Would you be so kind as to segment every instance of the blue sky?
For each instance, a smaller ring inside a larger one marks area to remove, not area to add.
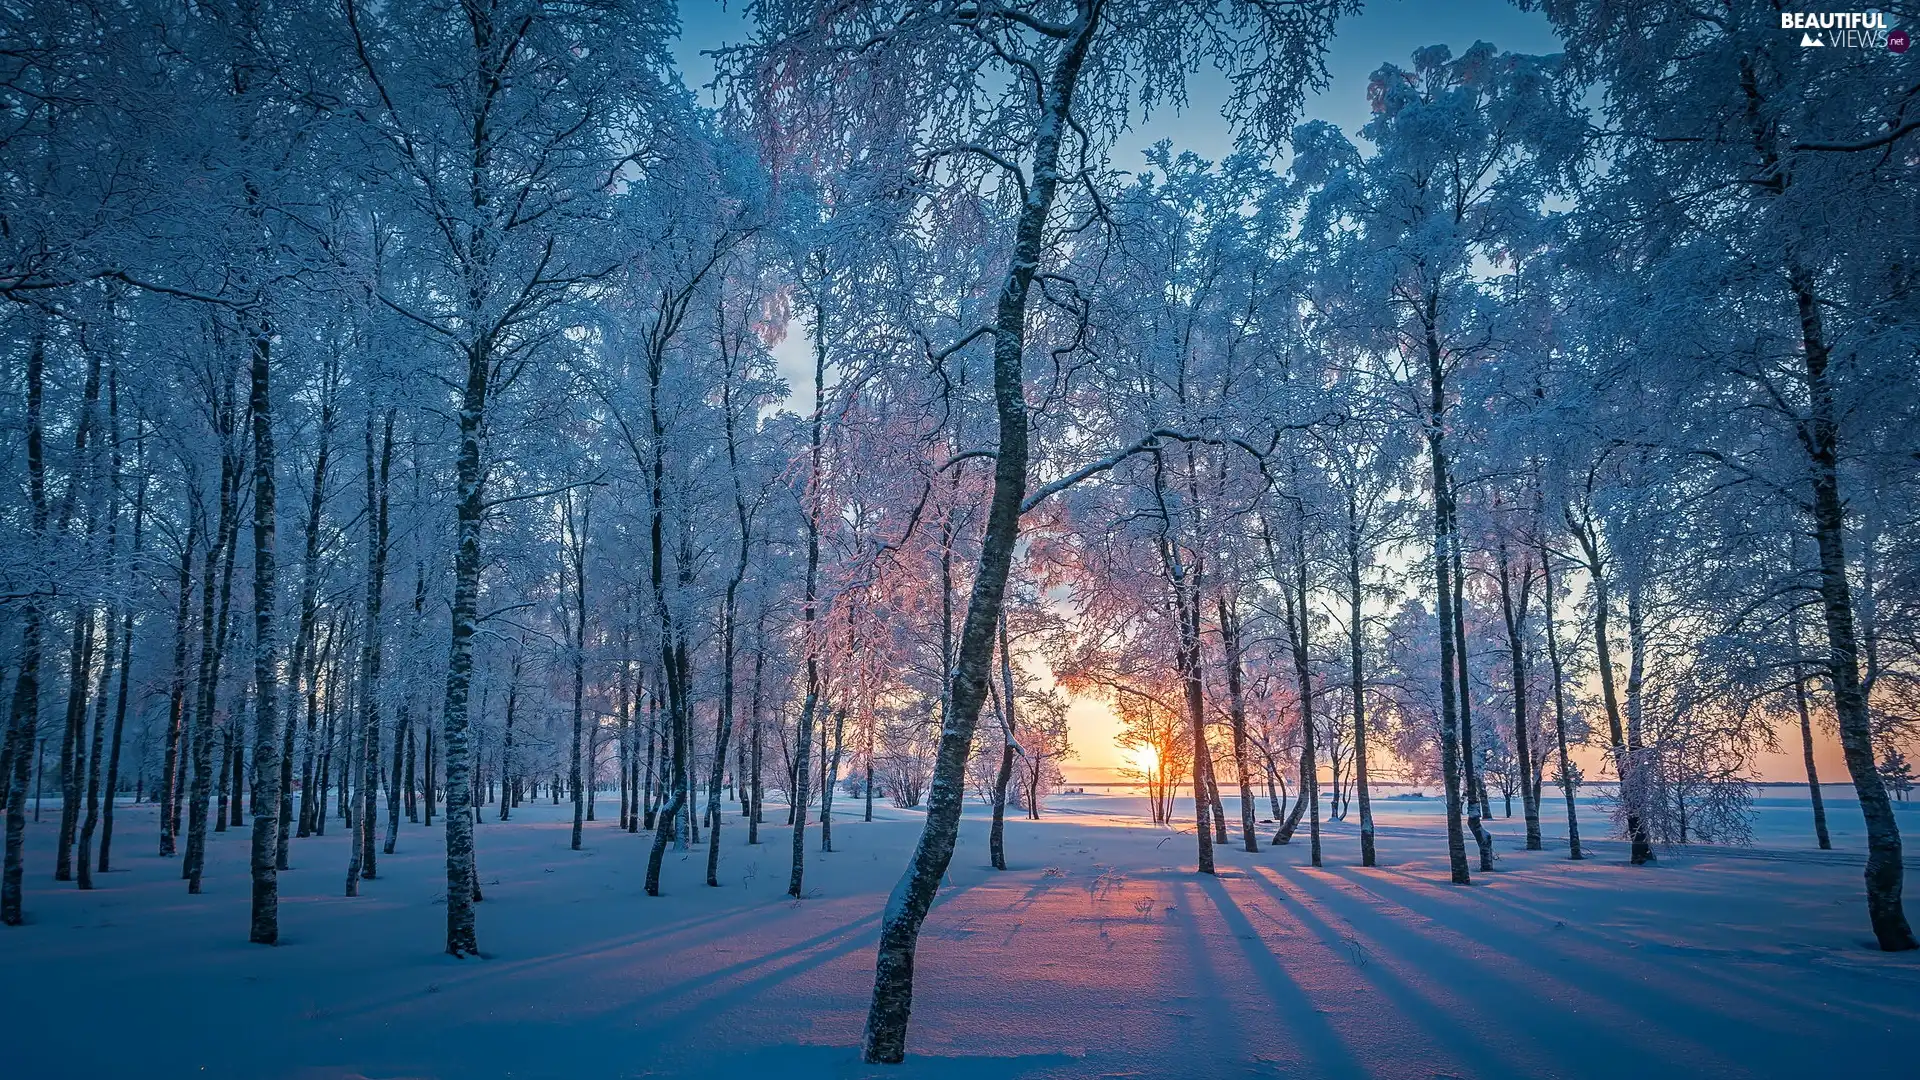
[[[1414,49],[1437,43],[1449,44],[1457,54],[1480,39],[1512,52],[1545,53],[1558,51],[1559,43],[1542,14],[1522,11],[1504,0],[1368,0],[1361,13],[1341,21],[1327,56],[1332,85],[1308,101],[1303,118],[1327,120],[1352,133],[1367,121],[1366,85],[1370,75],[1384,62],[1407,64]],[[1224,80],[1209,71],[1194,79],[1189,89],[1190,104],[1183,112],[1163,111],[1137,123],[1116,148],[1113,161],[1125,169],[1139,166],[1140,151],[1161,139],[1171,140],[1176,149],[1188,149],[1216,161],[1230,151],[1234,137],[1219,113],[1227,95]],[[682,35],[674,51],[688,85],[698,88],[711,79],[712,65],[702,51],[745,39],[749,29],[743,0],[684,0],[681,6]]]

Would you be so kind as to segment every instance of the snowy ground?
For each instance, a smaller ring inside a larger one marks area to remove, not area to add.
[[[282,876],[282,947],[246,945],[246,831],[213,837],[205,896],[187,897],[175,861],[157,858],[151,809],[122,808],[115,839],[120,867],[88,895],[49,880],[56,813],[29,829],[28,927],[0,932],[0,1077],[392,1078],[729,1076],[1048,1077],[1526,1077],[1920,1075],[1920,955],[1886,956],[1867,947],[1857,806],[1829,788],[1837,852],[1814,851],[1803,800],[1776,788],[1762,798],[1757,847],[1666,853],[1656,868],[1627,867],[1621,845],[1602,842],[1592,863],[1518,850],[1519,824],[1496,819],[1503,868],[1466,890],[1448,886],[1435,800],[1379,802],[1381,868],[1359,869],[1354,824],[1328,826],[1326,868],[1309,868],[1305,840],[1256,855],[1224,850],[1217,880],[1192,874],[1194,837],[1140,822],[1142,799],[1062,796],[1047,821],[1008,823],[1011,872],[988,870],[984,820],[971,807],[950,878],[923,934],[908,1066],[876,1070],[856,1062],[880,907],[920,826],[908,811],[835,822],[836,853],[821,856],[811,829],[807,900],[786,900],[788,831],[770,823],[757,849],[730,816],[720,890],[703,886],[704,854],[671,856],[661,899],[641,894],[646,840],[591,823],[584,852],[568,851],[568,807],[525,807],[516,822],[479,827],[481,960],[444,957],[439,833],[411,825],[357,900],[340,897],[347,854],[340,834],[295,843],[296,870]],[[1920,806],[1900,808],[1911,851],[1920,837]],[[1908,871],[1908,911],[1920,916],[1920,872]]]

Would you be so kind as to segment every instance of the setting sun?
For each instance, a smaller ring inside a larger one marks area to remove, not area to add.
[[[1127,768],[1145,774],[1153,774],[1159,771],[1159,756],[1155,748],[1148,743],[1126,749]]]

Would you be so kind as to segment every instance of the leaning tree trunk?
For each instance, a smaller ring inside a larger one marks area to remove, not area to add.
[[[1902,900],[1904,866],[1900,833],[1874,755],[1868,697],[1860,675],[1859,654],[1845,550],[1845,506],[1838,487],[1838,426],[1821,310],[1810,275],[1796,269],[1791,281],[1802,328],[1804,362],[1811,406],[1809,421],[1801,430],[1811,466],[1812,512],[1819,561],[1820,583],[1828,641],[1827,672],[1832,689],[1843,751],[1860,804],[1869,840],[1865,877],[1869,914],[1879,947],[1889,952],[1920,948],[1904,911]]]
[[[1035,137],[1033,173],[1015,231],[1009,266],[997,303],[993,356],[998,442],[989,512],[950,689],[950,711],[944,718],[923,831],[907,869],[892,892],[883,917],[872,998],[864,1036],[863,1057],[869,1063],[896,1063],[904,1059],[918,933],[953,854],[964,793],[965,767],[982,703],[1025,493],[1029,443],[1022,367],[1028,292],[1040,258],[1046,226],[1059,181],[1058,156],[1081,66],[1094,36],[1100,8],[1088,9],[1072,32],[1042,94],[1042,117]]]

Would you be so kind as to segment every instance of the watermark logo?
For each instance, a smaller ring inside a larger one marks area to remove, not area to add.
[[[1780,29],[1801,32],[1800,46],[1804,48],[1823,48],[1827,47],[1887,49],[1896,53],[1904,52],[1910,43],[1907,31],[1890,29],[1885,12],[1782,12]]]

